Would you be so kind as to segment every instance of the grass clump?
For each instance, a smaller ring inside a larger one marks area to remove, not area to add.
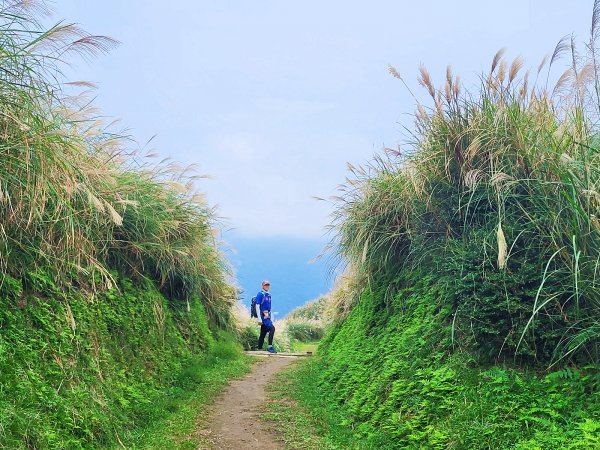
[[[284,332],[291,342],[291,347],[294,348],[304,343],[314,344],[322,338],[330,321],[328,309],[329,300],[327,296],[324,296],[309,302],[291,311],[282,321]]]
[[[324,329],[320,325],[320,323],[304,322],[288,322],[287,325],[286,331],[291,338],[298,341],[305,342],[318,341],[323,337],[324,333]]]
[[[521,75],[522,60],[506,61],[502,50],[493,59],[489,72],[482,74],[479,91],[467,92],[449,67],[442,88],[435,88],[426,69],[421,67],[419,81],[431,97],[431,108],[418,104],[410,151],[388,150],[366,168],[350,168],[355,175],[343,189],[332,227],[340,257],[349,264],[346,280],[333,297],[334,322],[319,347],[319,365],[322,369],[313,383],[327,405],[338,405],[346,423],[354,429],[354,437],[378,448],[597,448],[599,424],[600,304],[599,296],[600,224],[598,220],[600,175],[598,83],[595,38],[600,26],[600,3],[595,4],[591,39],[585,55],[577,52],[573,38],[562,39],[551,56],[532,73]],[[553,69],[564,53],[570,55],[570,66],[553,88],[547,88]],[[402,80],[400,74],[391,66],[390,74]]]
[[[369,171],[355,169],[356,179],[349,187],[337,211],[336,225],[341,252],[366,279],[375,279],[381,273],[399,271],[406,267],[427,267],[434,271],[455,271],[456,284],[473,285],[490,292],[488,303],[471,290],[452,290],[438,300],[442,306],[449,305],[455,317],[455,336],[470,335],[481,354],[498,359],[517,357],[524,362],[555,364],[573,361],[598,361],[599,288],[600,224],[597,219],[600,164],[596,123],[597,115],[589,111],[589,99],[582,94],[594,91],[582,73],[593,74],[590,64],[580,67],[575,63],[565,77],[579,73],[568,88],[562,77],[554,95],[529,83],[528,75],[518,78],[521,61],[505,62],[501,51],[494,59],[490,72],[484,75],[479,93],[461,93],[460,81],[448,70],[445,87],[435,90],[424,67],[419,81],[431,92],[435,105],[429,112],[419,105],[413,151],[378,159]],[[559,50],[568,45],[562,41]]]
[[[64,59],[71,53],[90,55],[107,50],[116,43],[109,38],[90,35],[74,25],[59,24],[46,31],[36,18],[45,4],[38,2],[18,2],[2,1],[0,5],[0,103],[2,110],[0,117],[0,205],[0,285],[6,276],[24,281],[27,272],[39,269],[51,272],[56,280],[68,282],[75,280],[92,289],[110,287],[113,283],[110,270],[116,269],[132,278],[151,277],[171,299],[181,300],[194,295],[201,296],[212,323],[223,326],[231,324],[230,309],[236,292],[225,282],[225,264],[217,249],[213,234],[214,214],[201,195],[194,191],[193,181],[197,178],[189,169],[170,162],[152,165],[131,148],[127,138],[114,133],[104,125],[88,100],[77,90],[79,86],[90,87],[87,83],[67,83],[59,72]]]
[[[293,320],[297,319],[314,320],[321,320],[325,322],[328,320],[328,300],[327,296],[322,296],[315,300],[308,302],[301,306],[296,308],[289,313],[285,318]]]

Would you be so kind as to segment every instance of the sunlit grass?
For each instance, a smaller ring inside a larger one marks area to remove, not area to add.
[[[352,430],[348,425],[344,416],[334,402],[327,397],[327,393],[314,384],[320,373],[319,364],[315,361],[309,359],[298,363],[278,374],[275,382],[269,385],[269,401],[262,407],[263,419],[273,423],[276,434],[285,444],[285,449],[318,449],[322,450],[345,449],[364,449],[385,448],[366,444],[359,439],[354,438]]]

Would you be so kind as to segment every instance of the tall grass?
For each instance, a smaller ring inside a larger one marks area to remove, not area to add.
[[[117,43],[110,38],[90,35],[74,25],[60,23],[46,30],[37,19],[47,12],[43,1],[0,1],[0,287],[9,277],[27,285],[27,274],[40,268],[51,270],[57,280],[76,281],[92,289],[112,285],[111,270],[119,270],[131,277],[150,277],[174,300],[200,296],[213,323],[223,326],[230,324],[235,292],[226,281],[226,267],[215,242],[216,222],[214,212],[194,189],[195,175],[167,160],[157,164],[134,149],[130,140],[104,124],[90,101],[79,91],[90,87],[90,83],[67,83],[60,70],[71,53],[87,57],[109,50]]]
[[[331,300],[329,295],[327,296],[322,296],[292,310],[281,322],[283,326],[283,331],[291,341],[308,342],[313,342],[318,341],[324,336],[325,332],[331,321],[330,318]]]
[[[340,252],[368,282],[383,273],[397,272],[404,267],[429,267],[438,271],[469,247],[477,247],[482,260],[463,262],[455,283],[460,284],[472,271],[483,281],[517,276],[524,266],[534,269],[535,277],[520,281],[519,289],[532,282],[536,283],[532,302],[523,298],[520,305],[530,311],[526,316],[505,310],[510,292],[500,292],[496,310],[508,314],[511,323],[502,339],[515,339],[514,351],[541,333],[539,323],[552,330],[553,362],[576,358],[599,361],[600,355],[600,222],[598,216],[600,201],[600,162],[598,124],[599,103],[595,37],[600,23],[599,2],[595,3],[591,41],[585,54],[579,54],[571,37],[561,39],[547,65],[547,59],[532,73],[521,74],[523,60],[507,61],[502,50],[493,59],[489,72],[482,74],[479,92],[467,92],[449,67],[442,88],[435,87],[427,70],[421,66],[419,82],[432,98],[430,108],[418,103],[411,151],[388,150],[367,168],[351,168],[355,177],[345,186],[334,216],[334,229]],[[569,56],[570,66],[551,89],[547,81],[562,56]],[[463,290],[451,306],[454,315],[474,292]],[[390,66],[391,75],[403,80],[397,70]]]

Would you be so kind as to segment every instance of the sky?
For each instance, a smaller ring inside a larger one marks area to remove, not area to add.
[[[121,125],[139,144],[212,177],[198,181],[198,190],[205,192],[211,205],[216,205],[226,231],[222,237],[229,242],[228,258],[235,268],[238,286],[244,291],[244,304],[260,287],[260,279],[271,278],[275,307],[281,317],[291,309],[330,290],[332,281],[327,264],[310,266],[307,261],[318,254],[329,237],[324,233],[335,205],[330,199],[349,175],[346,163],[365,165],[385,146],[407,148],[415,102],[408,89],[388,72],[388,64],[396,67],[418,100],[428,106],[427,93],[416,83],[420,64],[428,68],[435,85],[442,86],[448,64],[460,75],[466,88],[476,90],[481,73],[488,71],[495,52],[506,46],[508,59],[523,56],[526,68],[537,66],[563,36],[574,33],[581,48],[588,39],[593,0],[507,0],[500,2],[476,0],[436,1],[380,0],[366,1],[206,0],[105,0],[101,1],[59,0],[53,3],[54,14],[48,21],[76,23],[92,34],[109,36],[121,42],[117,49],[88,61],[73,59],[65,74],[70,81],[83,80],[97,83],[96,104],[108,118],[121,118]]]
[[[320,242],[313,239],[307,239],[283,237],[246,238],[234,235],[235,254],[230,256],[231,261],[237,269],[237,282],[242,291],[241,296],[243,305],[248,307],[252,297],[256,295],[261,288],[261,281],[268,278],[271,283],[270,293],[273,299],[273,305],[272,315],[276,320],[282,318],[295,308],[328,292],[333,278],[328,275],[328,265],[325,259],[309,263],[320,251],[322,246]]]
[[[330,199],[347,175],[346,162],[361,166],[384,148],[405,144],[415,101],[399,81],[388,74],[388,63],[400,72],[418,98],[426,98],[416,81],[420,64],[427,66],[435,83],[441,86],[447,64],[471,87],[476,86],[479,74],[488,69],[495,51],[507,46],[509,57],[524,56],[527,67],[535,67],[563,35],[575,33],[582,44],[588,38],[593,0],[560,1],[550,0],[460,1],[305,1],[159,0],[105,0],[101,1],[61,0],[54,2],[52,20],[78,23],[91,34],[107,35],[122,42],[115,50],[90,61],[76,61],[66,73],[70,79],[97,82],[96,102],[106,116],[121,118],[130,135],[143,145],[154,136],[150,147],[185,164],[197,164],[199,172],[212,175],[198,186],[218,208],[227,226],[246,238],[287,237],[321,240],[334,204],[330,201],[317,201],[314,197]]]

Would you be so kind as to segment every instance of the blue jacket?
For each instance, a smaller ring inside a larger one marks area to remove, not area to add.
[[[273,326],[271,318],[271,295],[267,292],[265,290],[261,290],[256,297],[256,303],[259,307],[260,314],[259,317],[264,325],[269,327]]]

